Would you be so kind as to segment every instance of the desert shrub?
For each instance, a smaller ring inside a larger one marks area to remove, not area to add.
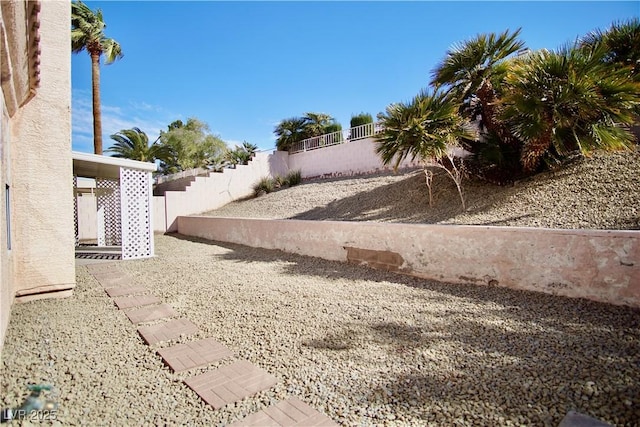
[[[359,126],[370,123],[373,123],[373,118],[371,114],[362,112],[362,113],[355,115],[352,116],[350,122],[350,126],[351,128]]]
[[[281,188],[289,186],[289,183],[287,177],[278,175],[274,179],[273,177],[274,185],[277,188]]]
[[[286,179],[288,186],[294,186],[300,184],[302,181],[301,170],[297,169],[299,170],[295,170],[291,171],[287,174],[285,179]]]
[[[267,177],[263,177],[255,184],[253,186],[254,195],[257,197],[263,194],[271,193],[275,188],[275,183],[273,178]]]

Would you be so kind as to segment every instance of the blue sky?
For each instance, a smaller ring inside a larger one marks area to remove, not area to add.
[[[108,136],[119,130],[137,126],[147,133],[152,141],[171,121],[196,117],[208,123],[212,131],[231,145],[246,140],[268,150],[274,147],[273,129],[280,120],[313,111],[331,114],[347,129],[352,114],[367,112],[374,116],[391,103],[408,100],[429,83],[431,72],[451,45],[478,34],[522,27],[521,37],[531,49],[556,48],[596,28],[607,28],[614,21],[640,16],[640,5],[637,1],[507,2],[430,2],[246,2],[86,1],[92,9],[102,9],[107,26],[106,35],[120,42],[125,56],[115,63],[101,68],[101,83],[104,147],[108,148],[113,142]],[[93,152],[91,112],[91,76],[89,56],[83,52],[72,56],[72,144],[75,151]]]

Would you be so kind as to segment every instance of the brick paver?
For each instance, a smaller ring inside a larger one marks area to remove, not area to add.
[[[235,402],[263,390],[267,389],[276,384],[277,380],[274,376],[247,361],[238,361],[229,365],[186,379],[185,383],[205,401],[216,409],[222,408],[229,403]]]
[[[105,289],[106,293],[111,297],[144,293],[148,291],[148,289],[142,286],[118,286]]]
[[[148,345],[153,345],[160,342],[176,339],[183,335],[190,335],[196,333],[198,330],[197,326],[187,319],[181,318],[157,324],[138,328],[139,333]]]
[[[161,302],[160,298],[152,295],[142,295],[140,296],[121,296],[113,298],[114,303],[118,306],[119,309],[124,309],[154,304]]]
[[[119,277],[100,278],[96,278],[98,281],[105,289],[118,286],[130,285],[133,281],[131,277],[127,275]]]
[[[91,274],[95,273],[110,272],[118,270],[120,270],[117,262],[114,262],[110,263],[100,263],[87,265],[87,269]]]
[[[233,355],[231,351],[225,346],[212,338],[208,338],[201,340],[177,345],[158,350],[158,352],[169,366],[176,372],[184,371],[193,368],[206,365]]]
[[[229,427],[250,427],[254,426],[275,427],[293,427],[295,426],[306,427],[323,426],[321,427],[339,426],[335,422],[325,415],[303,402],[297,398],[291,398],[276,405],[257,412],[231,424]]]
[[[169,317],[174,317],[178,315],[169,305],[163,303],[163,304],[152,306],[148,306],[140,308],[125,310],[125,313],[129,319],[134,324],[156,320]]]

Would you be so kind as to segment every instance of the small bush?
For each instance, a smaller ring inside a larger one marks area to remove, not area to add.
[[[254,195],[257,197],[262,194],[266,194],[274,191],[275,185],[274,179],[267,177],[262,177],[253,187]]]
[[[300,184],[302,181],[301,170],[297,170],[291,171],[287,174],[285,179],[289,186],[294,186]]]
[[[373,119],[370,113],[362,113],[355,115],[351,116],[350,125],[351,128],[359,126],[370,123],[373,123]]]
[[[274,185],[276,188],[280,188],[289,186],[289,183],[287,177],[282,176],[278,175],[273,179],[274,183]]]

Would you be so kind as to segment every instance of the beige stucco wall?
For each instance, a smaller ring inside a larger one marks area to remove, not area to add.
[[[11,145],[12,206],[13,256],[16,295],[21,296],[35,293],[68,290],[75,285],[74,241],[70,106],[71,97],[70,78],[70,6],[68,1],[42,1],[40,15],[40,84],[35,96],[15,113],[9,122]],[[56,295],[69,295],[69,290]]]
[[[303,178],[321,177],[347,176],[393,170],[393,166],[384,166],[375,150],[376,145],[372,137],[364,139],[309,151],[292,154],[288,156],[288,165],[291,170],[301,170]],[[408,168],[421,166],[419,162],[406,159],[398,167],[403,168]]]
[[[640,307],[640,231],[560,230],[526,228],[373,223],[357,222],[242,219],[203,217],[178,217],[178,232],[185,235],[270,249],[274,249],[332,260],[348,261],[444,282],[490,285],[583,298],[614,304]]]

